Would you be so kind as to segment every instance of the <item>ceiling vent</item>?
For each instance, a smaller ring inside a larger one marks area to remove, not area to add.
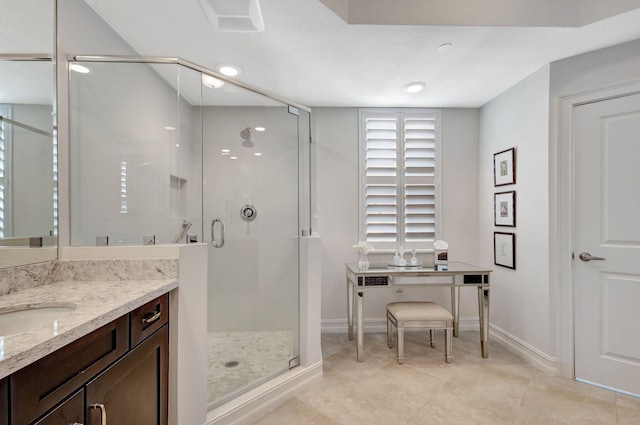
[[[210,22],[214,24],[218,30],[223,31],[250,32],[260,32],[264,30],[264,24],[260,7],[259,0],[200,0],[201,6]]]

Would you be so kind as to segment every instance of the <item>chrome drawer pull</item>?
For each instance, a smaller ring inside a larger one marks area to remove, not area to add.
[[[89,406],[94,409],[100,409],[101,411],[101,420],[100,425],[107,425],[107,414],[105,406],[102,404],[93,404]]]
[[[141,323],[146,324],[150,324],[160,319],[161,315],[161,311],[157,310],[159,311],[155,311],[150,317],[143,317],[141,321]]]

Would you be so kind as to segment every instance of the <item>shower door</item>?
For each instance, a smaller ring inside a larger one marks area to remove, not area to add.
[[[299,295],[299,186],[298,119],[295,109],[260,95],[231,86],[227,92],[203,88],[203,211],[204,241],[208,243],[208,336],[209,340],[208,401],[210,407],[216,406],[262,383],[294,366],[298,361]],[[229,106],[234,102],[252,106]]]

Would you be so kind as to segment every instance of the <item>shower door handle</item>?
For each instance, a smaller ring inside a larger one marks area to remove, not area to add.
[[[223,219],[214,219],[211,223],[211,245],[215,248],[219,248],[223,247],[225,242],[224,238],[225,230],[225,224]],[[220,229],[221,233],[220,238],[220,242],[216,241],[215,230],[215,225],[216,223],[220,223]]]

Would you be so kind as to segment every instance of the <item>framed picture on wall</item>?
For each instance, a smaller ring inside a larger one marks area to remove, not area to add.
[[[516,270],[516,248],[515,244],[516,236],[514,233],[494,232],[494,264],[500,266]]]
[[[494,154],[494,186],[499,186],[511,184],[515,184],[516,180],[515,163],[515,148],[511,148]]]
[[[510,191],[508,192],[494,193],[494,225],[497,226],[516,227],[516,191]]]

